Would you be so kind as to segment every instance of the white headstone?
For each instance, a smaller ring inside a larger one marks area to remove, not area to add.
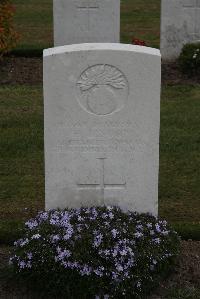
[[[159,134],[160,96],[160,50],[145,47],[117,44],[81,44],[48,49],[44,51],[44,104],[45,126],[45,168],[46,190],[46,209],[57,208],[103,205],[117,205],[126,210],[136,210],[140,212],[149,212],[157,215],[158,202]]]
[[[183,45],[188,43],[200,41],[200,0],[162,0],[161,26],[161,50],[162,58],[166,60],[172,60],[178,58],[182,49]]]
[[[54,45],[59,46],[80,43],[96,43],[100,42],[105,43],[109,42],[114,43],[118,43],[120,36],[120,0],[54,0]]]

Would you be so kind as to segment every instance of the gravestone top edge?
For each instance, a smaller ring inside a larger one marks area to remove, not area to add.
[[[46,49],[43,52],[43,57],[45,57],[58,54],[63,54],[69,52],[89,51],[100,50],[122,51],[139,53],[162,57],[159,49],[149,47],[133,45],[129,44],[111,43],[84,43],[82,44],[75,44],[62,46]]]

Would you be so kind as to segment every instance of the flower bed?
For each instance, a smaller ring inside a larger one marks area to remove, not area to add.
[[[177,235],[168,225],[166,221],[159,220],[151,215],[134,213],[125,213],[115,207],[95,207],[71,210],[40,212],[36,218],[26,222],[25,237],[15,242],[15,249],[10,261],[16,274],[24,281],[25,279],[36,287],[45,289],[48,294],[53,292],[57,295],[64,295],[69,298],[138,298],[147,293],[172,267],[179,250],[179,239]]]

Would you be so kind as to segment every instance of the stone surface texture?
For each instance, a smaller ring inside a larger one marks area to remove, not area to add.
[[[45,167],[46,209],[102,205],[119,205],[122,209],[143,212],[149,212],[157,216],[158,208],[158,183],[159,149],[160,92],[160,76],[161,62],[159,50],[139,46],[116,44],[85,44],[66,46],[44,50],[44,99],[45,133]]]
[[[79,43],[100,43],[98,42],[107,43],[118,43],[120,36],[120,0],[54,0],[54,46],[60,46]]]
[[[200,0],[162,0],[161,26],[161,52],[163,60],[173,60],[177,58],[180,54],[183,45],[191,42],[195,42],[200,41]]]

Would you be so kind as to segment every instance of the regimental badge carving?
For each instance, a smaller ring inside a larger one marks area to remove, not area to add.
[[[85,70],[80,76],[77,82],[78,98],[79,102],[83,109],[90,113],[92,113],[101,116],[108,115],[118,111],[122,109],[127,101],[129,89],[129,85],[127,80],[124,74],[120,70],[113,66],[105,64],[99,64],[90,67]]]

